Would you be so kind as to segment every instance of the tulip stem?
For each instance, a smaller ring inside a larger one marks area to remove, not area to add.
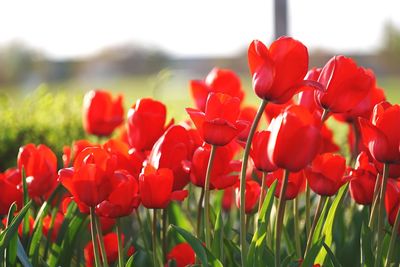
[[[162,212],[162,243],[162,249],[164,257],[164,260],[166,260],[167,254],[167,228],[168,222],[167,224],[168,216],[167,209],[163,209]]]
[[[299,222],[298,203],[298,198],[297,196],[294,200],[293,204],[294,222],[294,233],[296,252],[297,256],[300,258],[302,254],[301,249],[300,233],[299,228],[300,230]]]
[[[246,175],[249,155],[253,137],[266,106],[268,102],[267,100],[263,99],[260,105],[256,115],[250,129],[243,154],[241,171],[240,178],[240,232],[241,254],[241,259],[242,267],[246,266],[247,245],[246,242],[246,224],[245,219],[246,221],[245,204],[245,189]]]
[[[379,192],[380,186],[379,181],[380,181],[379,177],[379,173],[378,172],[374,188],[373,200],[372,205],[371,211],[370,218],[368,226],[372,229],[374,226],[376,214],[378,202],[379,196]]]
[[[387,267],[389,267],[393,256],[393,252],[397,237],[400,220],[400,209],[398,209],[397,214],[395,221],[393,225],[392,231],[389,244],[388,252],[385,265]]]
[[[327,199],[327,196],[323,196],[321,195],[316,209],[315,214],[311,228],[308,236],[307,243],[305,251],[304,258],[311,247],[316,226],[320,217],[321,213]]]
[[[328,117],[329,111],[328,109],[324,109],[322,114],[321,117],[321,121],[323,124]]]
[[[145,250],[149,250],[149,245],[147,241],[147,236],[145,235],[145,231],[143,227],[143,224],[141,218],[140,213],[138,209],[139,208],[135,209],[135,214],[136,212],[137,219],[139,226],[140,232],[142,236],[144,247],[147,249]]]
[[[354,136],[353,153],[351,159],[351,163],[354,163],[355,162],[359,152],[358,149],[359,146],[358,146],[360,139],[360,132],[355,122],[351,123],[351,125],[353,129]],[[352,165],[354,164],[350,164]]]
[[[258,214],[260,213],[263,203],[265,195],[266,188],[266,184],[265,181],[267,173],[266,172],[262,172],[261,180],[262,178],[261,185],[261,190],[259,200],[258,210]]]
[[[93,250],[95,262],[95,266],[97,267],[101,266],[98,247],[98,242],[96,242],[97,238],[97,234],[95,218],[94,207],[90,207],[90,212],[91,230],[92,240]]]
[[[310,208],[311,206],[310,189],[308,182],[307,181],[306,188],[306,193],[305,198],[306,196],[305,203],[306,221],[305,220],[306,236],[308,236],[309,235],[311,226]]]
[[[275,267],[280,267],[280,255],[281,239],[281,235],[283,226],[283,222],[285,210],[286,200],[286,192],[288,181],[289,175],[289,171],[285,169],[284,172],[283,177],[284,175],[283,180],[281,184],[281,188],[279,197],[277,210],[276,225],[276,236],[275,241],[276,239],[275,250]]]
[[[382,182],[380,190],[378,212],[378,234],[376,252],[376,257],[374,266],[377,267],[381,265],[381,261],[383,249],[383,244],[382,246],[384,235],[384,202],[388,177],[389,171],[389,165],[388,163],[384,163],[383,168],[383,173]]]
[[[203,207],[204,193],[204,186],[201,190],[201,192],[198,204],[197,217],[197,239],[198,237],[201,241],[201,229],[202,211]]]
[[[100,247],[100,250],[104,267],[108,267],[108,263],[106,251],[102,232],[101,227],[98,216],[97,217],[95,213],[94,216],[95,225],[97,233],[97,234]]]
[[[157,250],[157,236],[156,238],[157,232],[157,210],[155,209],[153,209],[153,214],[152,231],[152,239],[153,257],[153,266],[156,267],[158,266],[157,261],[156,248]]]
[[[204,206],[204,210],[205,230],[205,234],[206,248],[211,249],[211,228],[209,216],[210,212],[210,188],[211,173],[216,150],[217,147],[215,145],[211,145],[211,150],[209,159],[207,169],[205,180],[205,187]]]
[[[116,221],[116,231],[118,242],[118,263],[120,267],[124,267],[125,266],[124,259],[123,251],[122,234],[121,223],[120,218],[117,218]]]

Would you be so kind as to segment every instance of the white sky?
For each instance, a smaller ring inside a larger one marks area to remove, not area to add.
[[[230,55],[247,48],[248,44],[254,39],[260,39],[268,44],[272,41],[273,21],[273,0],[115,0],[111,1],[91,0],[71,0],[67,1],[45,0],[28,1],[16,0],[1,0],[0,5],[0,46],[12,41],[18,40],[43,51],[50,56],[56,58],[78,57],[93,54],[108,46],[122,43],[139,43],[160,48],[176,56],[193,56]],[[338,52],[369,51],[377,48],[382,37],[382,29],[386,21],[391,21],[400,27],[400,1],[396,0],[288,0],[289,12],[289,33],[312,49],[318,47],[331,49]]]

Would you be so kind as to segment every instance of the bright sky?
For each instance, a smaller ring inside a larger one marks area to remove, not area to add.
[[[17,40],[39,49],[54,58],[64,58],[91,55],[110,45],[129,43],[138,43],[163,49],[176,56],[195,56],[230,55],[247,48],[248,44],[254,39],[260,39],[268,44],[272,41],[273,21],[273,0],[116,0],[112,1],[90,0],[39,0],[33,1],[13,0],[3,0],[0,4],[0,45]],[[318,47],[331,49],[336,52],[369,51],[378,48],[382,35],[382,30],[386,21],[391,21],[400,27],[400,0],[288,0],[289,12],[289,33],[312,49]]]

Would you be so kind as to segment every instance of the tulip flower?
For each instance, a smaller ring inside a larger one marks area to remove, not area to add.
[[[257,204],[258,203],[261,192],[261,188],[259,184],[255,181],[251,180],[247,180],[246,182],[246,186],[245,197],[246,198],[245,205],[245,210],[247,214],[248,214],[252,213]],[[238,186],[236,186],[236,204],[239,209],[240,207],[240,192]]]
[[[72,195],[76,201],[84,203],[87,207],[94,207],[98,204],[107,199],[107,198],[112,191],[112,179],[114,179],[114,172],[117,165],[116,158],[112,156],[103,149],[98,147],[85,148],[81,153],[79,153],[76,157],[73,168],[65,168],[59,171],[59,179],[63,185]]]
[[[244,97],[244,92],[241,87],[241,83],[239,78],[233,71],[226,69],[213,68],[204,81],[200,80],[190,80],[190,86],[191,94],[195,102],[196,107],[201,111],[205,111],[208,94],[212,92],[217,93],[221,93],[229,95],[233,97],[237,97],[242,101]]]
[[[57,238],[58,234],[64,220],[64,216],[61,212],[57,212],[55,216],[54,222],[51,226],[52,218],[50,215],[45,216],[43,219],[43,226],[42,231],[44,236],[48,237],[50,229],[51,227],[51,233],[50,240],[53,242],[55,242]]]
[[[183,126],[175,125],[169,128],[159,139],[154,145],[149,157],[149,163],[157,169],[162,168],[168,168],[173,171],[174,179],[173,190],[181,190],[189,183],[189,170],[186,169],[184,162],[191,159],[193,151],[191,140],[188,132]]]
[[[239,133],[245,129],[247,125],[243,122],[237,120],[240,112],[240,102],[239,98],[220,93],[210,93],[207,100],[205,112],[190,108],[186,108],[187,113],[189,114],[197,129],[205,142],[212,145],[221,146],[226,145],[234,139]]]
[[[269,138],[268,147],[268,156],[271,162],[278,167],[293,172],[298,172],[309,164],[317,154],[320,148],[321,137],[319,124],[316,123],[315,120],[305,107],[292,105],[290,106],[274,120],[270,124],[268,129],[271,133]]]
[[[308,183],[311,189],[317,194],[323,196],[331,196],[337,193],[337,192],[344,182],[343,178],[346,170],[346,160],[341,156],[330,153],[326,153],[317,156],[312,163],[311,166],[306,168],[305,171],[307,178]]]
[[[117,260],[118,256],[118,242],[117,235],[114,233],[110,233],[104,236],[104,243],[106,254],[107,254],[108,264],[111,265]],[[94,255],[93,246],[92,242],[90,242],[85,246],[84,250],[84,254],[86,262],[86,267],[90,267],[94,266]],[[131,256],[135,253],[135,249],[132,245],[127,251],[127,256]],[[123,243],[125,238],[123,235],[122,237]]]
[[[23,196],[22,187],[20,186],[21,182],[21,174],[17,168],[7,169],[4,173],[0,173],[0,215],[7,215],[10,207],[12,203],[16,202],[18,210],[22,208]]]
[[[177,200],[181,201],[187,197],[188,191],[186,190],[181,190],[173,191],[173,181],[174,179],[172,170],[165,168],[161,168],[157,170],[151,165],[148,165],[143,168],[142,172],[139,177],[139,189],[142,203],[146,208],[157,209],[163,209],[167,207],[171,200]]]
[[[36,146],[33,144],[29,144],[20,148],[18,156],[18,167],[20,171],[24,170],[26,182],[27,182],[29,196],[32,198],[42,198],[52,190],[56,186],[57,180],[57,159],[55,155],[51,150],[51,149],[44,145],[40,145]]]
[[[127,128],[128,140],[131,147],[139,151],[147,151],[151,150],[154,144],[169,126],[173,122],[171,121],[169,125],[165,126],[166,120],[166,108],[164,104],[158,101],[148,98],[140,99],[128,110]]]
[[[123,122],[124,118],[123,100],[122,95],[118,95],[117,99],[113,100],[111,94],[106,91],[96,90],[92,90],[85,94],[83,102],[83,124],[85,131],[91,134],[102,136],[107,136],[111,135],[115,128],[119,126]]]
[[[221,204],[224,211],[229,212],[230,212],[231,209],[234,203],[235,199],[234,193],[235,194],[233,186],[231,186],[226,188],[225,188],[223,192],[222,202]]]
[[[139,206],[140,202],[138,181],[125,170],[121,170],[114,172],[114,182],[112,191],[106,199],[96,206],[96,214],[100,216],[112,218],[116,218],[126,216],[130,214],[133,210]]]
[[[291,200],[297,197],[300,192],[305,190],[304,189],[305,183],[305,178],[304,171],[301,171],[297,172],[290,172],[288,178],[287,188],[285,194],[285,200]],[[277,181],[277,185],[274,194],[276,198],[280,198],[280,194],[282,185],[283,175],[283,169],[279,169],[275,171],[268,174],[267,173],[266,180],[266,184],[269,188],[276,179]]]
[[[400,187],[399,182],[392,179],[390,179],[387,185],[387,189],[385,197],[385,205],[386,213],[388,214],[388,218],[389,224],[393,226],[394,223],[398,212],[400,208]],[[400,236],[400,226],[398,229],[398,233]]]
[[[237,138],[237,142],[243,146],[244,146],[248,138],[250,127],[252,124],[256,115],[257,111],[257,109],[251,106],[246,106],[241,109],[239,117],[239,120],[245,122],[246,124],[246,128],[240,133],[239,134]]]
[[[270,136],[270,132],[268,131],[258,131],[260,132],[256,132],[253,138],[252,147],[250,151],[250,155],[253,161],[255,168],[260,171],[265,172],[271,172],[277,170],[277,167],[269,160],[267,150],[269,140]]]
[[[327,64],[323,68],[319,76],[318,81],[323,87],[323,90],[315,90],[315,96],[319,105],[326,110],[335,113],[342,113],[350,110],[361,102],[370,92],[373,88],[373,77],[371,72],[363,68],[357,66],[355,62],[350,58],[342,56],[335,56],[329,60]]]
[[[98,146],[100,145],[96,144],[84,139],[80,140],[77,140],[73,142],[72,148],[68,146],[64,146],[63,149],[63,156],[62,156],[64,168],[67,168],[72,160],[84,149],[88,147],[93,147]]]
[[[373,163],[370,162],[366,153],[367,152],[361,152],[358,157],[355,165],[355,169],[350,172],[349,188],[350,194],[356,203],[363,205],[371,205],[373,201],[374,191],[376,181],[377,177],[377,171]]]
[[[195,253],[191,246],[187,243],[183,242],[185,243],[180,243],[171,249],[167,256],[167,262],[166,267],[170,261],[175,261],[175,266],[178,267],[183,267],[190,266],[195,264]]]
[[[269,49],[260,41],[256,40],[251,43],[248,50],[248,57],[250,72],[252,76],[253,88],[257,96],[266,101],[281,104],[287,102],[296,93],[303,83],[303,79],[307,73],[308,67],[308,52],[306,47],[300,42],[289,37],[281,37],[272,43]]]
[[[322,124],[321,131],[322,142],[321,143],[319,154],[328,153],[334,153],[339,151],[340,149],[340,147],[334,142],[333,133],[331,129],[326,126],[326,124]]]

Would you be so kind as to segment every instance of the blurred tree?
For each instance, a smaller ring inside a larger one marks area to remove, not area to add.
[[[385,24],[384,33],[381,49],[379,53],[386,68],[391,72],[399,74],[400,70],[400,29],[396,27],[393,23],[389,22]]]

